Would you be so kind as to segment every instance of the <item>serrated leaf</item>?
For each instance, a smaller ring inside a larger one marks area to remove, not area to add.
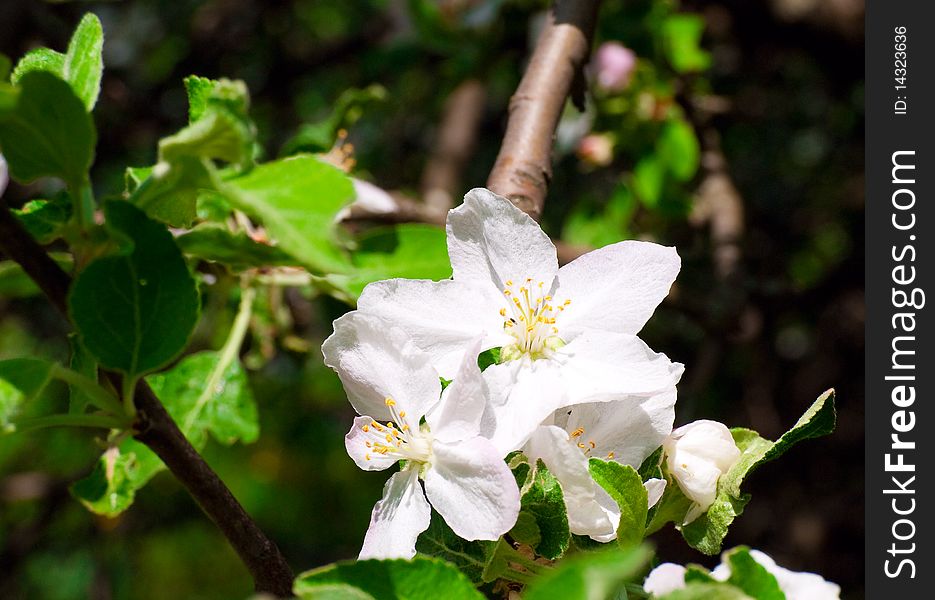
[[[493,541],[466,541],[456,535],[438,513],[433,510],[429,528],[417,538],[416,549],[419,553],[442,559],[453,564],[469,579],[476,584],[484,582],[484,574],[493,556],[497,543]]]
[[[362,235],[358,240],[358,247],[352,254],[353,271],[346,275],[331,275],[327,280],[356,300],[365,286],[371,282],[394,278],[442,280],[450,278],[452,272],[448,256],[445,230],[422,224],[402,224],[391,227],[377,228]]]
[[[736,587],[726,583],[696,583],[688,585],[682,589],[671,592],[661,597],[659,600],[755,600]]]
[[[125,254],[102,257],[90,263],[76,278],[68,297],[69,312],[85,347],[106,368],[122,371],[131,378],[156,369],[170,361],[183,350],[198,319],[200,305],[197,287],[173,238],[164,226],[150,219],[139,209],[122,200],[105,203],[108,229],[132,242],[132,248]]]
[[[59,78],[64,79],[64,75],[65,55],[48,48],[40,47],[31,50],[18,61],[10,77],[10,82],[15,85],[19,85],[22,79],[27,73],[39,71],[43,71],[51,73],[58,76]]]
[[[25,404],[31,401],[43,390],[50,380],[53,364],[44,360],[33,358],[17,358],[0,361],[0,432],[11,432],[15,430],[12,420],[19,414]]]
[[[589,461],[589,470],[593,479],[610,495],[620,508],[621,516],[617,531],[617,544],[623,547],[635,546],[642,542],[646,529],[648,506],[648,496],[639,473],[631,466],[592,457]]]
[[[67,193],[62,192],[49,199],[38,199],[29,201],[20,209],[14,209],[13,212],[27,231],[41,244],[48,244],[60,237],[63,229],[68,222],[72,211],[72,203]]]
[[[8,94],[8,100],[0,100],[0,147],[8,163],[11,175],[20,182],[27,183],[44,176],[58,177],[73,185],[84,181],[93,159],[96,134],[93,123],[82,102],[67,83],[50,73],[42,71],[29,71],[21,78],[19,91]]]
[[[324,598],[336,598],[335,592],[353,588],[358,596],[344,596],[351,598],[370,597],[381,600],[479,600],[484,598],[464,575],[454,566],[441,560],[417,555],[413,560],[372,560],[339,562],[300,574],[294,583],[293,592],[303,600],[320,600]]]
[[[522,488],[521,503],[521,513],[526,513],[532,517],[538,529],[539,541],[533,548],[537,554],[549,559],[557,559],[567,550],[570,540],[570,534],[566,509],[562,490],[558,481],[549,471],[544,463],[540,460]]]
[[[341,171],[308,155],[297,156],[259,165],[246,175],[229,180],[219,185],[221,191],[233,205],[263,224],[270,235],[283,250],[301,261],[303,265],[317,273],[347,273],[350,269],[349,260],[338,245],[335,216],[354,197],[354,191],[349,178]]]
[[[103,70],[102,50],[103,46],[103,32],[100,20],[92,13],[88,13],[83,16],[70,41],[64,60],[63,74],[65,79],[70,83],[75,92],[85,105],[88,111],[92,110],[98,98]]]
[[[299,265],[297,260],[277,247],[256,242],[242,232],[235,233],[225,226],[214,224],[203,224],[176,238],[177,243],[185,254],[204,260],[221,263],[236,271],[257,267]]]
[[[738,547],[724,553],[721,561],[730,568],[730,575],[727,582],[738,588],[748,595],[759,600],[786,600],[786,595],[781,589],[775,576],[755,560],[746,547]]]
[[[774,442],[765,439],[749,429],[736,428],[731,431],[734,440],[742,454],[740,458],[729,471],[720,477],[716,499],[706,513],[681,529],[683,536],[691,546],[706,554],[712,555],[720,552],[721,545],[731,523],[739,516],[750,499],[750,495],[741,493],[740,487],[745,478],[758,467],[777,458],[797,442],[827,434],[833,431],[836,419],[833,390],[828,390],[815,401],[791,429]]]
[[[652,554],[646,546],[639,546],[626,549],[611,546],[606,549],[594,552],[587,552],[566,558],[553,569],[532,581],[523,596],[524,600],[551,600],[558,598],[565,600],[585,600],[613,598],[623,589],[625,584],[637,580],[648,564]]]

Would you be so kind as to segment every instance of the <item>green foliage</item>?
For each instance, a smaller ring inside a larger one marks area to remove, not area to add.
[[[7,298],[23,298],[37,295],[42,292],[35,283],[22,269],[19,264],[9,260],[0,262],[0,296]],[[49,255],[58,265],[67,271],[73,267],[73,258],[70,254],[59,252],[53,252]]]
[[[660,600],[755,600],[736,587],[726,583],[698,583],[688,585],[683,589],[672,592],[661,597]]]
[[[777,458],[795,444],[803,440],[826,435],[834,429],[836,418],[833,389],[823,394],[813,403],[792,428],[774,442],[764,439],[751,430],[736,428],[730,431],[742,453],[737,463],[719,479],[717,497],[707,513],[682,528],[682,535],[691,546],[706,554],[712,555],[718,553],[729,526],[741,513],[751,496],[741,492],[740,487],[745,478],[758,467]]]
[[[15,430],[15,425],[11,422],[19,413],[25,404],[34,399],[51,380],[52,363],[36,358],[18,358],[0,361],[0,432],[10,432]]]
[[[335,220],[338,213],[353,197],[354,193],[350,181],[340,170],[309,155],[299,155],[257,166],[246,175],[224,182],[220,189],[235,207],[243,211],[263,224],[282,249],[301,261],[305,266],[317,273],[343,273],[350,270],[349,261],[339,247]]]
[[[711,65],[711,57],[707,52],[701,49],[701,40],[705,26],[705,21],[701,16],[692,14],[674,14],[665,20],[663,27],[666,54],[671,64],[678,72],[683,73],[703,71]]]
[[[521,516],[517,523],[518,528],[513,531],[517,536],[517,540],[529,544],[539,555],[549,559],[556,559],[563,555],[568,548],[570,540],[569,526],[562,489],[558,481],[548,470],[542,461],[538,460],[535,466],[527,476],[525,483],[521,489]]]
[[[627,549],[612,547],[596,552],[587,552],[565,559],[552,570],[537,578],[527,589],[523,596],[524,600],[551,600],[555,598],[566,600],[584,600],[613,598],[623,590],[626,584],[635,580],[642,574],[649,562],[652,552],[646,546],[638,546]]]
[[[175,239],[184,254],[204,260],[225,264],[236,272],[250,268],[267,267],[277,265],[298,265],[297,260],[277,247],[257,242],[242,232],[233,232],[225,226],[205,222]]]
[[[452,565],[441,560],[418,556],[411,560],[368,560],[353,562],[340,562],[303,573],[298,576],[294,585],[294,593],[303,600],[335,600],[339,598],[377,600],[436,600],[441,597],[450,600],[482,600],[483,596],[476,590],[468,579]]]
[[[21,80],[26,73],[37,71],[45,71],[56,75],[60,78],[64,79],[64,73],[65,55],[47,48],[39,47],[30,51],[21,58],[17,63],[10,76],[10,82],[15,85],[19,85]]]
[[[611,461],[605,461],[592,457],[589,461],[589,470],[594,480],[605,489],[618,505],[621,512],[621,516],[617,531],[617,543],[623,547],[638,546],[643,540],[646,529],[648,506],[647,492],[639,473],[630,466]]]
[[[67,224],[72,213],[72,203],[67,193],[61,192],[48,199],[38,199],[29,201],[20,209],[14,209],[13,213],[17,216],[24,227],[40,244],[48,244],[60,237],[63,229]]]
[[[132,242],[132,247],[123,249],[122,253],[97,259],[87,266],[75,280],[68,298],[69,311],[85,347],[104,367],[121,371],[132,378],[165,365],[183,350],[198,319],[199,309],[199,294],[195,283],[174,240],[165,227],[146,217],[140,210],[125,202],[112,200],[106,204],[107,226],[113,235]]]
[[[71,486],[70,491],[87,509],[97,514],[108,516],[116,516],[128,508],[132,504],[136,488],[135,484],[136,458],[134,454],[122,453],[118,447],[107,449],[91,473]]]
[[[763,566],[754,560],[747,547],[739,547],[726,552],[722,558],[723,562],[729,566],[731,572],[727,582],[732,584],[750,596],[759,600],[786,600],[786,596],[780,588],[776,578]]]
[[[281,154],[286,156],[302,152],[326,152],[331,148],[337,138],[339,129],[343,127],[348,127],[359,119],[364,108],[371,103],[384,100],[387,95],[386,89],[379,85],[375,84],[362,89],[351,88],[346,90],[337,98],[328,117],[320,121],[302,125],[296,134],[284,144]]]
[[[19,80],[20,88],[9,88],[0,83],[0,146],[8,163],[11,175],[20,182],[30,182],[44,176],[58,177],[73,185],[79,185],[85,181],[87,171],[92,163],[96,134],[93,123],[82,102],[67,83],[47,71],[29,71]]]
[[[442,559],[454,565],[473,583],[478,584],[489,580],[488,570],[495,553],[497,542],[491,541],[466,541],[457,536],[448,526],[440,515],[433,509],[429,528],[418,537],[416,548],[419,553]]]

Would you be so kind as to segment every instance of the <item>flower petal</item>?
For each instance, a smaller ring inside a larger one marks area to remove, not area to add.
[[[416,553],[415,544],[419,534],[427,529],[430,522],[431,510],[419,483],[417,469],[407,469],[393,474],[385,485],[382,499],[374,505],[370,523],[358,559],[412,558]]]
[[[482,434],[491,440],[503,456],[523,446],[535,429],[557,409],[568,404],[559,366],[548,359],[531,362],[515,361],[490,366],[482,373],[489,401],[489,407],[481,426]]]
[[[606,540],[608,536],[612,539],[616,534],[616,528],[619,523],[619,510],[610,496],[592,479],[588,467],[588,458],[570,439],[566,431],[556,426],[544,426],[538,428],[531,436],[525,448],[525,452],[531,463],[541,458],[550,471],[560,482],[564,496],[571,532],[580,535],[598,536]]]
[[[438,401],[441,390],[438,374],[430,363],[429,355],[421,351],[403,331],[374,316],[353,311],[334,321],[334,333],[323,343],[322,350],[325,363],[337,372],[343,384],[349,400],[359,414],[371,416],[378,421],[388,421],[393,417],[385,403],[386,398],[393,398],[400,410],[407,411],[416,425],[429,407]]]
[[[672,563],[662,563],[651,571],[644,581],[643,586],[644,590],[650,593],[655,597],[660,597],[672,592],[686,587],[685,579],[686,567]]]
[[[433,445],[434,459],[432,466],[425,474],[425,490],[431,504],[458,536],[466,540],[496,540],[515,525],[520,506],[520,499],[516,481],[501,455],[489,441],[479,437],[453,444],[437,442]]]
[[[345,437],[345,446],[348,454],[361,469],[369,471],[376,471],[383,470],[398,462],[399,457],[394,455],[387,455],[376,452],[366,445],[375,439],[374,430],[374,420],[368,416],[357,416],[350,430]]]
[[[461,365],[452,382],[442,394],[441,400],[426,416],[426,420],[435,439],[444,442],[451,442],[470,439],[478,436],[482,419],[487,405],[484,385],[478,363],[478,355],[480,351],[481,338],[477,338],[468,348]]]
[[[428,353],[440,375],[450,379],[456,374],[468,344],[479,335],[486,335],[481,350],[501,346],[513,339],[503,333],[503,319],[498,312],[506,305],[502,296],[489,286],[481,287],[450,280],[436,282],[428,280],[391,279],[368,284],[358,301],[358,311],[381,317],[407,332],[419,348]]]
[[[683,364],[671,362],[664,354],[653,352],[644,342],[634,335],[589,330],[576,338],[556,352],[552,360],[561,365],[561,377],[568,395],[569,404],[620,400],[629,395],[651,396],[674,387],[680,378],[684,369]]]
[[[652,508],[661,498],[665,490],[667,483],[666,479],[650,478],[645,481],[643,485],[647,492],[648,504],[648,508]]]
[[[583,430],[580,440],[595,443],[591,455],[600,458],[612,458],[618,462],[638,468],[647,457],[660,447],[672,430],[675,415],[676,389],[672,388],[647,398],[643,396],[634,396],[612,402],[579,404],[571,407],[567,420],[566,431]]]
[[[629,334],[638,333],[668,292],[680,269],[681,262],[674,248],[643,241],[624,241],[589,252],[561,268],[559,272],[556,297],[572,300],[558,321],[562,332],[577,332],[589,328]]]
[[[530,278],[550,288],[558,269],[555,246],[534,220],[513,205],[510,201],[483,188],[475,188],[467,193],[463,204],[449,212],[447,224],[449,254],[455,280],[493,286],[498,292],[504,289],[506,280],[514,280],[518,283]]]

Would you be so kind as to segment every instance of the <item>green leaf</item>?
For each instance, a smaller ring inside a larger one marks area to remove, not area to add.
[[[328,277],[328,281],[356,300],[365,286],[371,282],[394,278],[442,280],[450,278],[452,272],[448,256],[445,230],[436,227],[422,224],[402,224],[391,227],[378,228],[363,234],[358,241],[358,248],[352,253],[353,272],[347,275],[335,275]]]
[[[528,587],[523,596],[524,600],[553,600],[557,598],[564,600],[585,600],[614,598],[623,588],[626,583],[635,581],[647,567],[652,554],[646,546],[639,546],[626,549],[611,546],[604,550],[593,552],[586,552],[572,556],[563,560],[552,570],[534,580]]]
[[[222,263],[237,271],[255,267],[293,265],[298,265],[297,260],[277,247],[256,242],[242,232],[233,233],[228,227],[216,224],[202,224],[175,239],[184,254],[204,260]]]
[[[23,227],[41,244],[48,244],[61,237],[63,228],[67,225],[72,211],[72,201],[66,192],[61,192],[48,200],[44,199],[29,200],[21,209],[14,209],[13,212],[18,218]]]
[[[639,474],[633,467],[612,461],[605,461],[592,457],[589,461],[589,470],[594,481],[603,487],[619,506],[621,513],[620,522],[617,531],[617,544],[623,547],[636,546],[642,542],[646,529],[648,506],[647,492]]]
[[[694,176],[698,168],[700,160],[700,145],[691,125],[683,120],[679,119],[671,119],[663,128],[657,144],[657,153],[673,176],[680,181],[688,181]]]
[[[207,78],[194,75],[191,75],[185,78],[184,82],[189,104],[189,122],[192,123],[200,119],[204,114],[207,109],[209,97],[215,86],[215,81]]]
[[[83,104],[69,85],[54,75],[44,71],[30,71],[22,77],[20,90],[11,96],[16,101],[8,106],[0,99],[0,146],[8,163],[11,175],[20,182],[27,183],[44,176],[57,176],[72,185],[84,182],[93,159],[96,134],[93,123]]]
[[[719,553],[729,525],[741,514],[751,495],[741,493],[740,487],[745,478],[758,467],[777,458],[799,441],[825,435],[833,431],[836,418],[833,390],[828,390],[815,401],[791,429],[774,442],[764,439],[751,430],[736,428],[731,431],[735,442],[742,453],[740,458],[729,471],[720,477],[716,499],[706,513],[688,525],[682,527],[682,535],[691,546],[706,554],[712,555]]]
[[[738,547],[724,553],[721,561],[730,567],[730,574],[727,582],[732,584],[750,596],[759,600],[786,600],[786,595],[781,589],[777,580],[766,568],[758,563],[749,552],[749,548],[743,547]]]
[[[4,54],[0,52],[0,81],[6,81],[11,71],[12,65],[10,58]]]
[[[47,48],[39,47],[30,51],[19,60],[10,76],[10,82],[15,85],[19,85],[22,79],[27,73],[39,71],[43,71],[51,73],[57,76],[61,79],[65,79],[64,75],[65,55]]]
[[[103,70],[102,50],[103,46],[103,32],[101,24],[97,17],[92,13],[87,13],[81,20],[70,41],[64,60],[64,77],[71,85],[75,92],[85,105],[88,111],[92,110],[98,98]]]
[[[32,358],[18,358],[0,361],[0,432],[11,432],[15,430],[15,425],[11,422],[19,413],[24,405],[35,398],[43,390],[50,380],[53,364],[44,360]]]
[[[98,363],[90,353],[83,347],[78,336],[72,332],[68,337],[71,354],[69,368],[93,381],[98,381]],[[83,414],[91,402],[87,393],[79,387],[69,384],[69,414]]]
[[[296,134],[284,144],[281,154],[286,156],[302,152],[327,152],[334,144],[340,128],[351,126],[362,115],[364,106],[376,101],[384,100],[387,96],[386,88],[375,84],[363,89],[350,88],[344,91],[333,104],[330,115],[322,121],[302,125]],[[190,101],[192,95],[190,91],[189,95]]]
[[[340,170],[309,155],[298,155],[292,157],[260,165],[247,174],[218,184],[219,189],[233,205],[262,223],[279,247],[301,261],[303,265],[318,273],[349,272],[349,261],[338,244],[335,220],[338,213],[355,195],[350,180]]]
[[[558,481],[549,471],[542,461],[538,460],[534,470],[528,477],[521,491],[521,514],[526,513],[530,517],[522,517],[522,525],[527,531],[518,531],[517,533],[529,539],[528,530],[534,522],[538,532],[538,542],[532,545],[537,554],[549,559],[557,559],[567,550],[570,540],[570,534],[566,509],[562,490]]]
[[[700,47],[701,41],[705,26],[705,21],[700,15],[682,13],[669,16],[663,24],[663,35],[665,51],[670,63],[677,72],[682,73],[703,71],[711,65],[711,56]]]
[[[736,587],[726,583],[697,583],[688,585],[683,589],[677,590],[663,596],[658,600],[755,600]]]
[[[653,209],[659,205],[665,180],[665,172],[664,167],[659,158],[653,154],[640,159],[634,168],[633,179],[633,188],[640,201],[648,208]]]
[[[478,365],[481,372],[491,365],[498,364],[500,361],[501,352],[502,348],[496,347],[481,352],[478,357]]]
[[[197,215],[196,211],[197,201],[202,190],[210,190],[213,186],[209,172],[210,166],[205,164],[204,159],[193,157],[182,157],[169,167],[162,165],[158,170],[152,167],[127,168],[125,179],[127,187],[128,201],[142,209],[153,218],[175,227],[189,227]]]
[[[11,260],[0,261],[0,297],[11,298],[20,298],[36,296],[42,293],[31,277],[24,272],[19,264]],[[49,256],[66,271],[70,271],[73,266],[73,258],[69,253],[53,252]]]
[[[117,446],[106,451],[90,475],[78,481],[71,486],[70,491],[87,509],[97,514],[112,517],[122,512],[132,504],[136,489],[133,484],[133,472],[135,468],[135,455],[122,453]]]
[[[417,538],[416,548],[419,553],[439,558],[453,564],[469,579],[475,584],[479,584],[485,581],[484,575],[493,557],[497,542],[493,541],[465,541],[454,533],[439,514],[433,510],[429,528]]]
[[[452,565],[441,560],[420,556],[410,560],[372,560],[339,562],[300,574],[294,584],[293,592],[303,600],[320,600],[324,598],[372,598],[379,600],[482,600],[483,596],[476,590],[468,579]],[[353,595],[338,595],[354,589]]]
[[[121,371],[132,377],[157,369],[170,361],[183,350],[198,319],[200,302],[197,287],[173,238],[163,225],[151,220],[139,209],[122,200],[105,203],[107,226],[116,236],[132,241],[132,248],[124,254],[99,258],[87,266],[75,280],[68,298],[69,312],[85,347],[104,367]]]

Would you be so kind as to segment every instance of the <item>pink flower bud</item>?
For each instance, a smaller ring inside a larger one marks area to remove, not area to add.
[[[624,90],[629,84],[638,59],[635,53],[618,42],[606,42],[599,47],[596,53],[594,61],[597,77],[598,86],[608,91],[617,92]]]
[[[607,166],[613,161],[613,141],[610,135],[604,134],[592,134],[587,135],[580,140],[576,151],[578,156],[581,160],[594,166]]]

